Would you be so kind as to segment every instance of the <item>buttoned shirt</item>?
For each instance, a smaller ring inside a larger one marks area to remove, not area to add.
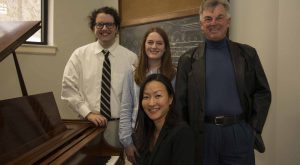
[[[71,108],[80,114],[84,118],[91,112],[100,112],[101,85],[103,61],[104,61],[104,54],[102,53],[103,47],[97,41],[76,49],[72,54],[69,60],[66,65],[63,76],[62,85],[62,89],[61,96],[62,100],[66,100]],[[111,101],[110,99],[111,107],[111,118],[119,118],[121,98],[122,95],[123,83],[125,76],[125,74],[137,60],[137,55],[131,51],[127,49],[115,42],[111,47],[107,49],[110,53],[109,58],[111,65]]]

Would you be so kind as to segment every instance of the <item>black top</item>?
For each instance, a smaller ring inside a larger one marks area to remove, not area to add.
[[[182,122],[177,124],[177,125],[173,127],[166,125],[164,125],[162,129],[152,152],[148,151],[140,151],[140,157],[138,160],[138,165],[184,165],[182,164],[190,165],[194,164],[194,156],[195,146],[193,133],[191,129],[186,123]]]

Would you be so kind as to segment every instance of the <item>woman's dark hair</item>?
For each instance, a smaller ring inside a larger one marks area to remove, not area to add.
[[[170,49],[170,45],[168,37],[165,31],[162,29],[158,27],[153,27],[149,29],[148,30],[144,35],[139,56],[139,59],[137,68],[135,72],[134,78],[136,83],[140,86],[145,79],[149,68],[148,63],[148,57],[146,53],[145,46],[146,41],[149,34],[153,32],[155,32],[159,34],[162,38],[165,45],[165,51],[161,58],[161,65],[159,69],[160,73],[165,75],[171,82],[174,77],[175,77],[176,71],[176,70],[172,63],[171,53]]]
[[[136,146],[139,151],[144,151],[148,150],[150,145],[153,140],[155,127],[154,123],[147,115],[144,111],[143,106],[142,108],[142,103],[145,87],[147,84],[153,81],[157,81],[163,84],[165,87],[169,96],[173,97],[173,100],[170,106],[170,109],[166,117],[165,124],[163,125],[174,126],[178,123],[179,119],[176,112],[174,107],[175,103],[174,91],[172,85],[170,81],[167,77],[162,74],[150,74],[145,80],[142,84],[140,88],[139,101],[139,106],[136,125],[135,128],[134,138],[134,142]]]
[[[94,30],[96,21],[96,18],[99,13],[103,13],[111,15],[114,19],[115,26],[116,26],[119,31],[121,20],[118,13],[114,8],[110,7],[103,7],[98,9],[97,9],[93,11],[92,12],[90,16],[89,17],[89,26],[92,31]]]

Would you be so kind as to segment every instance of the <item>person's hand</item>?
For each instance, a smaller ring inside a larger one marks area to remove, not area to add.
[[[106,126],[107,124],[107,119],[105,117],[100,114],[96,114],[91,112],[92,113],[89,113],[86,117],[87,120],[91,122],[96,126]]]
[[[139,156],[138,152],[136,148],[133,144],[130,145],[125,148],[125,153],[127,157],[127,158],[131,163],[136,164],[136,161],[135,156]]]

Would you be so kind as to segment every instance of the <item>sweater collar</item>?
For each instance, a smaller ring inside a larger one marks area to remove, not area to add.
[[[224,39],[217,41],[216,41],[205,39],[206,45],[208,48],[223,48],[227,46],[227,41],[229,40],[225,37]]]

